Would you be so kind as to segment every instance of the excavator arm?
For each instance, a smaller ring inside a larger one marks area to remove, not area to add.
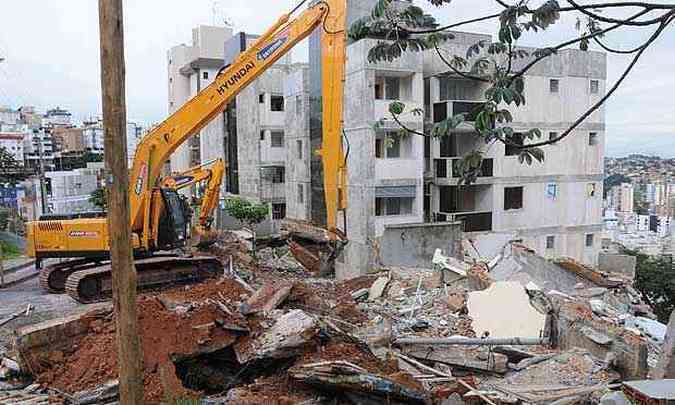
[[[197,166],[193,167],[182,173],[166,177],[162,181],[162,187],[178,190],[200,183],[206,182],[206,187],[203,195],[196,227],[195,233],[199,240],[198,245],[207,245],[214,239],[210,237],[210,231],[213,220],[213,213],[218,203],[220,189],[225,171],[225,163],[223,159],[216,159]]]
[[[130,175],[130,206],[132,231],[140,236],[142,246],[151,249],[152,232],[150,228],[151,205],[153,193],[158,184],[162,167],[174,151],[190,137],[200,130],[225,109],[227,105],[236,95],[292,49],[297,43],[306,38],[317,28],[322,29],[323,88],[323,145],[319,153],[324,163],[324,182],[327,212],[327,228],[333,232],[337,231],[337,212],[346,207],[346,170],[341,133],[345,55],[345,0],[325,0],[307,8],[294,20],[289,13],[283,16],[248,49],[244,52],[208,86],[148,134],[138,145]]]

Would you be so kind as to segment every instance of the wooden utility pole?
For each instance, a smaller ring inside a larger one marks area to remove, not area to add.
[[[125,72],[122,0],[99,0],[100,49],[101,65],[102,100],[105,137],[105,158],[108,206],[108,226],[113,282],[113,300],[116,319],[120,393],[120,404],[143,404],[143,392],[142,353],[138,333],[136,299],[136,288],[137,282],[132,253],[128,187],[129,189],[126,134]]]

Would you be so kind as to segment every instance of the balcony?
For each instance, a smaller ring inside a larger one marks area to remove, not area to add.
[[[475,121],[476,117],[484,102],[470,101],[462,100],[464,101],[446,101],[434,103],[433,108],[433,122],[436,123],[458,114],[467,114],[465,121],[471,122]]]
[[[455,213],[446,213],[440,212],[434,214],[436,222],[454,222],[459,221],[463,223],[463,232],[487,232],[492,231],[492,212]]]
[[[438,178],[452,178],[457,179],[461,177],[461,169],[460,171],[461,158],[441,158],[437,159],[434,159],[435,177]],[[483,159],[481,170],[479,177],[494,177],[494,159]]]

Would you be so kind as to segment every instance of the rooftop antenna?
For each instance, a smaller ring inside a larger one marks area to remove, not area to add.
[[[214,0],[212,4],[212,25],[217,26],[221,25],[228,28],[234,28],[235,24],[228,16],[226,12],[226,8],[223,0]]]

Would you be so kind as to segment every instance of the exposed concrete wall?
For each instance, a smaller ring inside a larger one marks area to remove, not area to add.
[[[598,270],[605,272],[611,272],[618,273],[634,278],[636,270],[637,258],[633,256],[601,252],[598,257]]]
[[[456,257],[459,253],[462,234],[462,223],[442,223],[440,224],[419,224],[387,225],[380,240],[380,259],[382,264],[388,266],[401,266],[431,268],[433,255],[437,249],[442,249],[445,255]]]
[[[287,100],[285,125],[286,133],[286,193],[287,217],[302,220],[311,220],[311,199],[309,194],[311,182],[310,167],[311,156],[314,152],[311,148],[309,132],[309,67],[305,64],[298,64],[290,67],[289,72],[284,81],[284,94]],[[298,189],[302,187],[302,196]]]

